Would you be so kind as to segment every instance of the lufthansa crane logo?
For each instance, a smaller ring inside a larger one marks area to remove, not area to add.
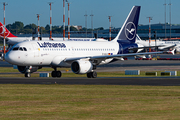
[[[136,35],[136,27],[134,23],[133,22],[129,22],[128,24],[127,22],[125,29],[125,33],[126,37],[130,40],[134,39],[134,38]]]

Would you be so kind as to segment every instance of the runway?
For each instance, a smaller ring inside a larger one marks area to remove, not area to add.
[[[99,77],[94,79],[82,78],[83,77],[75,78],[65,78],[61,77],[63,78],[0,78],[0,84],[56,84],[66,84],[70,85],[74,84],[85,85],[141,85],[160,86],[180,86],[180,77],[122,77],[114,78],[116,77],[108,78],[101,78]],[[144,60],[138,61],[140,60],[134,60],[130,58],[131,59],[129,59],[125,61],[119,61],[105,65],[98,66],[96,70],[97,72],[101,72],[118,71],[132,70],[137,69],[135,70],[150,71],[156,71],[175,70],[180,71],[180,61],[172,61],[158,60],[160,61],[154,60]],[[12,65],[4,61],[0,61],[0,67],[12,67]],[[180,55],[174,55],[176,56],[170,55],[162,55],[159,57],[164,58],[172,58],[172,57],[176,58],[180,58]],[[0,73],[3,74],[12,74],[10,73]],[[19,74],[21,73],[17,73],[15,74]]]
[[[110,78],[97,78],[93,79],[85,78],[0,78],[0,84],[58,84],[75,85],[135,85],[152,86],[180,86],[180,77],[120,77],[114,78],[116,77],[112,77]]]
[[[120,60],[109,64],[98,66],[99,67],[126,67],[141,66],[180,66],[180,61],[176,60],[172,61],[174,60],[134,60],[134,57],[128,57],[128,60],[122,61]],[[159,55],[155,55],[152,57],[168,58],[180,58],[180,54],[171,55],[167,54],[163,54]],[[14,66],[5,61],[0,61],[0,67],[11,67]]]

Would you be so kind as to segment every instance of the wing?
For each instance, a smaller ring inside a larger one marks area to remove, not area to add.
[[[176,46],[176,44],[172,45],[165,45],[160,47],[159,50],[170,49],[174,49]]]
[[[139,55],[143,55],[158,54],[162,54],[166,52],[148,52],[146,53],[139,53],[125,54],[110,55],[105,55],[95,56],[91,56],[79,57],[67,58],[63,60],[66,62],[71,62],[76,60],[85,59],[94,60],[98,60],[102,61],[106,59],[115,58],[119,59],[125,57],[135,56]]]
[[[158,51],[165,51],[170,49],[174,50],[176,46],[176,44],[174,45],[165,45],[151,46],[147,46],[134,48],[129,48],[127,49],[132,50],[135,51],[133,50],[143,49],[141,50],[146,49],[153,48],[157,48]]]
[[[134,48],[129,48],[129,50],[134,50],[141,49],[145,49],[158,47],[164,47],[166,45],[160,45],[158,46],[147,46]]]

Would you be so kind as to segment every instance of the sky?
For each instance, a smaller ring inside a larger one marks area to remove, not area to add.
[[[166,3],[166,22],[170,22],[170,5],[168,5],[171,1],[171,23],[176,24],[180,24],[180,15],[179,13],[180,9],[179,4],[180,6],[180,0],[68,0],[70,3],[70,25],[77,25],[85,27],[85,15],[87,12],[87,27],[91,29],[91,14],[93,14],[93,28],[104,27],[105,29],[109,28],[109,21],[108,16],[112,16],[111,23],[112,27],[118,28],[122,26],[132,7],[138,5],[136,6],[141,6],[140,18],[139,19],[139,24],[143,24],[145,25],[150,23],[147,17],[152,17],[151,24],[160,23],[165,23],[165,1]],[[56,25],[59,26],[63,25],[63,0],[5,0],[3,1],[1,0],[0,10],[1,8],[0,17],[0,21],[3,22],[3,2],[6,2],[8,4],[5,9],[6,24],[11,24],[17,21],[21,21],[26,25],[34,23],[34,24],[38,24],[37,19],[37,14],[40,14],[40,26],[44,27],[48,24],[50,24],[50,9],[49,2],[53,2],[52,7],[52,26]],[[66,3],[65,8],[66,10],[65,14],[65,18],[66,26],[68,23],[68,7]]]

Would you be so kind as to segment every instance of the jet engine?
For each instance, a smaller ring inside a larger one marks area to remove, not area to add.
[[[27,66],[17,66],[19,71],[19,72],[23,73],[27,73],[26,72],[29,68],[30,72],[31,73],[36,72],[39,68],[40,70],[40,67],[36,67],[32,66],[33,67]]]
[[[78,61],[74,61],[71,65],[71,70],[76,74],[83,74],[91,72],[93,70],[93,66],[91,62],[90,61],[82,60],[76,60]]]

